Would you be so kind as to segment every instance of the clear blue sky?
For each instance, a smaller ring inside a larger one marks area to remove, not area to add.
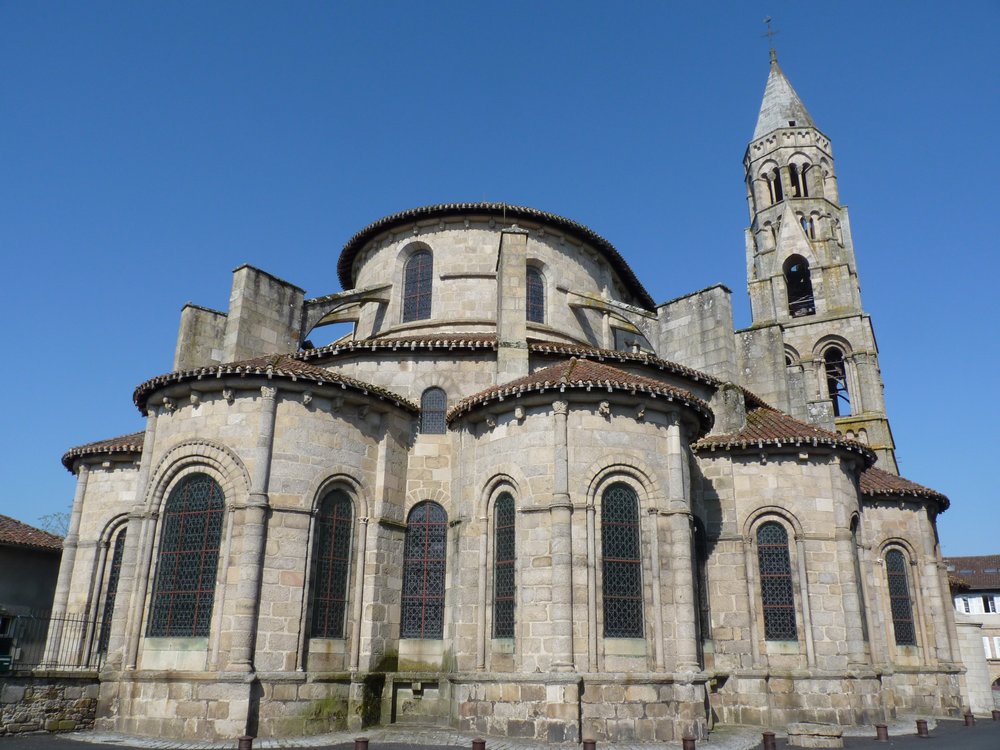
[[[946,555],[1000,553],[996,491],[998,357],[996,327],[1000,88],[1000,2],[876,2],[800,3],[372,2],[0,2],[0,241],[5,279],[3,342],[0,512],[31,522],[71,503],[74,481],[58,460],[73,445],[143,429],[130,398],[134,385],[170,369],[180,308],[185,301],[226,309],[232,268],[248,261],[319,295],[339,290],[334,267],[341,247],[356,230],[385,214],[428,203],[485,199],[535,206],[583,222],[615,244],[659,302],[721,281],[733,290],[737,325],[748,325],[743,231],[748,222],[740,161],[753,129],[769,66],[763,17],[774,16],[780,62],[819,126],[833,139],[842,200],[850,206],[865,307],[875,320],[889,410],[903,475],[948,494],[953,504],[940,523]]]

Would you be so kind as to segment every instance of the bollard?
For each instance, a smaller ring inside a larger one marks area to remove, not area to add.
[[[583,743],[583,750],[596,750],[596,740],[592,739],[584,739],[582,745]]]
[[[485,750],[486,744],[485,740],[481,738],[477,738],[472,740],[472,750]]]
[[[927,721],[922,719],[916,720],[917,734],[920,737],[926,738],[929,737]]]
[[[237,750],[252,750],[253,736],[241,736],[237,738],[238,745],[237,746]]]
[[[1000,710],[998,710],[994,709],[993,711],[992,709],[992,720],[995,721],[1000,721]]]
[[[970,712],[964,713],[964,718],[965,726],[975,726],[975,716]]]
[[[775,733],[770,731],[766,731],[762,733],[763,745],[763,750],[776,750],[775,739]]]
[[[356,737],[354,743],[354,750],[368,750],[369,738],[365,737]]]
[[[682,738],[682,750],[696,750],[696,738],[686,736]]]
[[[889,738],[887,725],[883,724],[875,724],[876,732],[876,740],[882,742],[887,742]]]

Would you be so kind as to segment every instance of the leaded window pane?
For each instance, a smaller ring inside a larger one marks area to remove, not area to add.
[[[432,281],[432,256],[429,251],[421,250],[410,256],[404,271],[403,322],[407,322],[426,319],[431,317]]]
[[[896,645],[916,645],[916,640],[912,609],[907,572],[907,562],[902,552],[896,549],[888,551],[885,557],[891,612],[895,637]]]
[[[757,533],[758,561],[761,584],[761,594],[766,640],[795,640],[797,636],[796,621],[787,532],[781,524],[774,522],[762,524]]]
[[[150,611],[147,635],[153,637],[208,636],[213,604],[224,509],[224,498],[221,488],[214,480],[204,474],[193,474],[181,481],[172,491],[164,507],[157,568]]]
[[[515,511],[513,497],[508,493],[502,493],[496,501],[494,515],[494,584],[493,637],[498,638],[512,638],[514,634],[515,582]]]
[[[113,548],[107,586],[101,620],[100,632],[98,640],[97,652],[102,654],[107,652],[110,636],[111,627],[124,550],[126,530],[122,530],[116,536]]]
[[[443,635],[443,624],[446,560],[447,517],[443,508],[435,502],[425,501],[414,506],[408,517],[404,548],[404,560],[401,623],[401,638],[441,639]]]
[[[347,494],[341,490],[335,490],[325,497],[321,503],[317,518],[313,558],[314,568],[312,591],[312,619],[311,636],[315,638],[344,638],[353,520],[353,509],[351,501]]]
[[[444,434],[446,430],[446,423],[445,419],[447,407],[447,397],[445,391],[436,387],[425,389],[421,397],[421,418],[420,425],[421,433],[428,434]]]
[[[526,321],[541,323],[545,323],[545,298],[544,279],[540,271],[532,267],[528,267],[526,274]]]
[[[619,483],[607,488],[602,497],[601,522],[602,549],[604,636],[608,638],[643,637],[643,596],[641,572],[638,499],[633,489],[625,484]]]

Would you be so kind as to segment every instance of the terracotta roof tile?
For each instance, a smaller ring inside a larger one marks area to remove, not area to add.
[[[340,255],[337,268],[340,282],[344,290],[353,289],[355,284],[353,265],[358,252],[373,238],[398,225],[424,220],[471,214],[485,215],[513,224],[518,219],[547,224],[567,233],[600,251],[619,275],[629,291],[644,308],[651,310],[655,309],[655,303],[628,264],[611,243],[587,227],[567,218],[529,207],[490,202],[474,203],[447,203],[413,208],[384,217],[360,230],[345,245]]]
[[[663,396],[670,400],[675,400],[698,412],[706,430],[710,427],[713,418],[707,404],[686,391],[673,387],[655,379],[633,374],[608,365],[574,357],[569,360],[540,369],[525,377],[487,389],[464,399],[449,411],[447,418],[449,422],[479,406],[492,401],[548,390],[561,391],[568,389],[622,391],[647,394],[653,397]]]
[[[117,437],[73,447],[64,454],[61,460],[64,466],[71,471],[75,459],[80,457],[94,455],[116,455],[141,454],[144,440],[144,433],[140,431]]]
[[[695,381],[715,385],[720,384],[719,380],[710,375],[677,363],[662,359],[654,355],[643,352],[629,352],[571,344],[551,342],[536,341],[528,343],[530,351],[545,354],[556,354],[566,356],[575,356],[579,358],[602,360],[608,359],[620,362],[632,362],[645,364],[656,368],[674,373]]]
[[[708,436],[699,440],[693,446],[696,451],[706,451],[720,449],[749,449],[771,447],[787,447],[817,445],[840,448],[861,454],[869,464],[875,462],[876,456],[867,446],[839,435],[803,422],[769,407],[756,407],[748,410],[746,426],[739,433]]]
[[[981,556],[946,557],[942,559],[948,568],[949,578],[957,578],[970,590],[995,590],[1000,591],[1000,555]]]
[[[918,497],[937,501],[943,510],[949,507],[950,502],[945,495],[899,476],[895,475],[874,467],[870,467],[861,474],[860,486],[863,495],[873,497]]]
[[[492,334],[430,334],[432,335],[379,337],[338,342],[322,347],[301,351],[289,356],[302,361],[336,355],[342,352],[409,349],[496,349],[496,336]]]
[[[133,395],[134,404],[145,414],[147,398],[157,389],[173,384],[210,378],[239,377],[263,377],[326,384],[338,384],[388,401],[412,413],[419,413],[419,408],[407,399],[386,389],[306,363],[291,355],[271,355],[237,362],[209,366],[165,374],[149,380],[139,385]]]
[[[0,545],[38,549],[57,550],[62,550],[62,538],[14,519],[5,515],[0,515]]]

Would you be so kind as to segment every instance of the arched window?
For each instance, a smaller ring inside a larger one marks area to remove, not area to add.
[[[443,508],[435,502],[424,501],[415,505],[408,516],[404,550],[401,624],[400,638],[439,639],[443,638],[443,625],[446,559],[447,517]]]
[[[847,383],[847,368],[843,350],[836,346],[830,346],[824,352],[824,362],[828,393],[833,406],[833,412],[836,417],[850,416],[852,413],[850,396]]]
[[[221,488],[211,477],[203,474],[193,474],[186,477],[172,490],[164,508],[156,574],[147,635],[151,637],[208,636],[217,576],[218,558],[224,512],[224,498]]]
[[[700,519],[695,518],[693,523],[694,541],[694,563],[693,567],[699,614],[699,622],[700,640],[712,639],[710,600],[708,588],[708,573],[709,551],[708,540],[704,525]]]
[[[808,262],[802,257],[798,255],[792,255],[784,263],[784,275],[788,300],[789,314],[793,317],[807,316],[815,314],[815,304]]]
[[[896,645],[916,645],[916,641],[912,607],[907,572],[907,560],[899,549],[892,549],[886,553],[885,558],[891,613]]]
[[[768,522],[761,525],[757,532],[758,562],[761,586],[761,596],[764,619],[765,640],[797,640],[796,619],[787,532],[782,524],[775,522]]]
[[[110,567],[104,599],[97,648],[97,653],[102,654],[106,653],[109,644],[113,615],[116,599],[118,585],[123,557],[126,531],[123,527],[115,537],[111,550]]]
[[[421,397],[420,431],[424,434],[444,434],[446,430],[446,423],[445,419],[447,406],[447,399],[445,391],[436,387],[432,387],[425,390]]]
[[[404,274],[403,309],[402,322],[408,322],[430,318],[431,314],[433,263],[431,251],[427,250],[419,250],[411,255],[406,264]]]
[[[850,529],[851,530],[853,561],[856,584],[856,593],[858,601],[862,630],[863,641],[869,641],[868,626],[868,619],[865,604],[863,575],[861,566],[860,555],[860,545],[858,534],[860,522],[859,518],[855,516],[852,521]]]
[[[808,188],[806,178],[806,172],[808,168],[807,164],[799,165],[794,163],[789,165],[789,173],[792,190],[792,197],[799,198],[808,197]]]
[[[617,483],[612,485],[603,493],[601,512],[604,636],[608,638],[643,638],[643,597],[641,571],[638,501],[635,491],[627,484]]]
[[[327,494],[320,503],[316,523],[313,551],[313,571],[311,597],[312,617],[310,635],[314,638],[343,638],[347,605],[347,594],[353,525],[353,505],[347,493],[338,489]]]
[[[526,318],[528,322],[545,323],[545,296],[544,279],[540,271],[536,268],[528,266],[526,274]]]
[[[493,599],[493,638],[510,638],[514,637],[515,581],[515,513],[514,500],[510,493],[504,492],[496,499],[494,511],[494,576]]]
[[[783,201],[783,191],[779,169],[776,167],[768,174],[769,183],[771,191],[772,202],[777,203]]]

